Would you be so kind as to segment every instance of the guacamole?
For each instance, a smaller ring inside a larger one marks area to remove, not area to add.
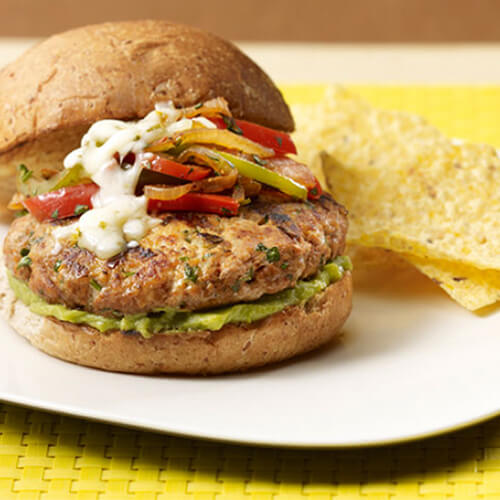
[[[70,309],[62,305],[48,303],[30,289],[26,283],[14,277],[11,272],[7,271],[10,285],[16,297],[29,307],[32,312],[44,316],[50,316],[63,321],[88,325],[102,332],[110,330],[136,331],[146,338],[156,333],[167,331],[219,330],[228,323],[251,323],[281,311],[287,307],[307,301],[333,283],[341,279],[346,270],[351,270],[352,266],[348,257],[341,256],[328,263],[311,279],[298,281],[294,287],[275,294],[264,296],[255,301],[216,308],[209,310],[189,312],[169,308],[157,309],[151,312],[113,317],[106,317],[76,309]]]

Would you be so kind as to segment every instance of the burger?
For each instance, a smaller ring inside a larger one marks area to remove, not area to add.
[[[210,374],[242,370],[282,360],[316,348],[334,338],[351,311],[351,263],[343,255],[347,223],[346,210],[325,193],[309,169],[292,157],[297,152],[289,133],[295,128],[292,116],[278,89],[260,68],[231,43],[198,29],[168,22],[151,20],[93,25],[58,34],[38,44],[0,72],[0,172],[3,197],[17,214],[4,241],[1,286],[1,310],[13,328],[38,348],[55,357],[83,365],[120,372]]]

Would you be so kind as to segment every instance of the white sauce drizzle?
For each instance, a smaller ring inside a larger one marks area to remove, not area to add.
[[[143,152],[146,147],[159,138],[192,128],[195,123],[207,128],[215,128],[215,124],[202,117],[180,119],[181,111],[175,108],[171,102],[157,103],[154,110],[143,119],[135,122],[127,122],[116,120],[102,120],[94,123],[82,138],[81,147],[68,154],[63,162],[66,169],[81,164],[87,174],[101,189],[92,197],[93,208],[82,215],[78,221],[70,225],[57,228],[54,232],[56,242],[54,253],[59,252],[61,247],[60,241],[71,237],[81,247],[89,250],[102,259],[108,259],[128,248],[135,247],[150,229],[161,221],[147,215],[147,202],[145,196],[135,196],[135,188],[143,167],[142,163],[149,155]],[[122,160],[129,152],[135,153],[135,162],[127,170],[123,169],[114,157],[117,152]]]

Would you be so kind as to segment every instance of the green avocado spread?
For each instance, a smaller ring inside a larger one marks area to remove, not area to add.
[[[345,271],[353,269],[349,257],[341,256],[328,263],[311,279],[298,281],[294,287],[271,295],[266,295],[255,301],[200,311],[182,311],[171,308],[162,308],[149,313],[126,315],[119,317],[106,317],[76,309],[70,309],[60,304],[49,304],[29,288],[26,283],[16,278],[8,270],[8,277],[10,285],[17,298],[29,307],[32,312],[44,316],[50,316],[59,320],[88,325],[102,332],[110,330],[135,331],[148,338],[153,334],[166,331],[217,330],[230,323],[251,323],[281,311],[287,307],[308,301],[312,297],[343,277]]]

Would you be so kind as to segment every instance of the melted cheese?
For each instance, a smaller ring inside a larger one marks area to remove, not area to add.
[[[190,129],[195,125],[210,128],[216,128],[214,124],[203,117],[181,118],[181,111],[176,109],[171,102],[157,104],[154,110],[143,119],[135,122],[127,122],[116,120],[102,120],[92,125],[81,141],[81,147],[68,154],[64,161],[65,168],[82,165],[86,173],[101,189],[92,198],[93,209],[86,212],[73,224],[55,230],[56,246],[54,251],[59,251],[61,239],[73,238],[78,245],[89,250],[102,259],[107,259],[121,252],[127,247],[134,247],[159,220],[149,216],[147,212],[147,202],[144,196],[135,196],[136,185],[143,167],[142,163],[149,154],[143,152],[146,147],[157,139]],[[135,162],[125,170],[115,158],[117,152],[122,160],[130,152],[135,153]]]

